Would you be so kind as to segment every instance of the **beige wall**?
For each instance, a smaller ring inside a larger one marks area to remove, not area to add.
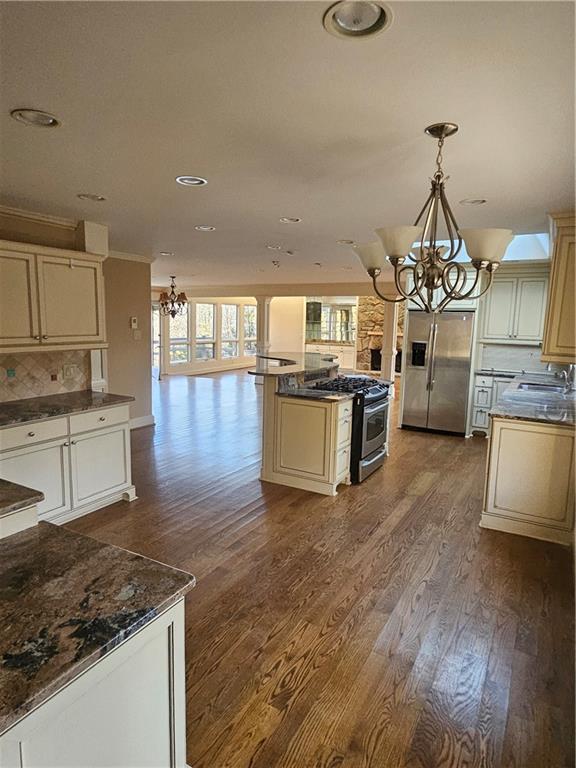
[[[278,352],[292,352],[303,353],[305,344],[305,322],[306,296],[273,298],[270,304],[270,350]]]
[[[103,264],[105,283],[106,317],[108,344],[108,390],[116,394],[133,395],[136,399],[131,408],[132,419],[151,416],[151,361],[150,357],[151,341],[150,264],[143,262],[109,258]],[[141,338],[135,339],[135,332],[130,327],[131,316],[137,316]]]

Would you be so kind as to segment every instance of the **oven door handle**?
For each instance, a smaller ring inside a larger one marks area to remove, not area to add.
[[[364,415],[371,415],[380,411],[388,407],[388,399],[384,402],[380,402],[371,406],[364,407]]]

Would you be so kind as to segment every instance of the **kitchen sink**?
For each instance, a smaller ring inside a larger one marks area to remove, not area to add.
[[[564,386],[555,384],[535,383],[521,383],[517,386],[519,390],[549,393],[560,393],[564,392]]]

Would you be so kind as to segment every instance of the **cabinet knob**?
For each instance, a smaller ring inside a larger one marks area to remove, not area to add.
[[[29,433],[28,431],[28,435],[29,437],[33,437],[35,436],[35,432],[34,431],[30,431]]]
[[[72,440],[70,444],[72,445],[76,445],[76,442],[78,441]]]
[[[65,447],[69,447],[70,443],[68,442],[66,442],[62,445]]]
[[[33,338],[36,340],[40,340],[40,336],[39,335],[35,335]]]
[[[42,334],[42,339],[46,340],[47,338],[48,340],[48,336],[44,334],[43,336]]]
[[[100,418],[99,416],[99,421],[104,422],[106,419],[106,417],[102,416]]]

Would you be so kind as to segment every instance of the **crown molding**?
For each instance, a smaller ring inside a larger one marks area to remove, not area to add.
[[[116,259],[131,261],[142,262],[151,264],[155,261],[155,257],[148,255],[138,254],[109,250],[109,258]]]
[[[8,216],[14,218],[52,226],[74,231],[77,227],[77,221],[61,217],[38,213],[4,205],[0,205],[0,216]]]
[[[319,296],[374,296],[372,282],[337,283],[277,284],[227,285],[188,285],[184,282],[178,281],[178,289],[184,291],[189,298],[199,298],[216,297],[220,298],[239,297],[249,298],[268,297],[294,297]],[[391,281],[382,280],[379,286],[387,295],[394,296],[398,295],[394,285]],[[165,286],[152,285],[152,291],[165,290]]]

